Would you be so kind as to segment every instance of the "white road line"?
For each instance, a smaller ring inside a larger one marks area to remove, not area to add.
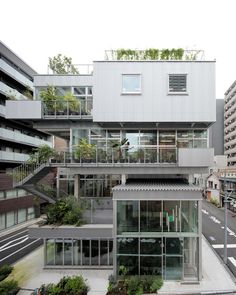
[[[224,247],[224,245],[222,244],[216,244],[212,245],[213,248],[218,249],[223,249]],[[228,243],[227,248],[236,248],[236,244],[229,244]]]
[[[219,224],[222,223],[214,216],[210,216],[210,219],[214,220],[212,221]]]
[[[19,242],[9,246],[2,249],[0,249],[0,252],[2,252],[16,246],[23,243],[29,239],[28,235],[26,238],[20,241]]]
[[[8,243],[5,244],[0,247],[0,251],[3,247],[4,248],[9,245],[16,241],[23,239],[27,237],[28,237],[28,235],[24,235],[26,236],[23,236],[8,242]]]
[[[24,230],[26,231],[23,231],[14,235],[7,238],[3,240],[0,240],[0,243],[4,242],[10,239],[23,233],[28,232],[28,230]]]
[[[215,241],[216,240],[213,236],[209,236],[210,240]]]
[[[228,257],[228,258],[235,267],[236,267],[236,261],[234,257]]]
[[[202,208],[202,212],[207,215],[209,214],[207,210],[203,209]]]
[[[28,244],[20,249],[14,252],[0,260],[1,263],[3,261],[15,254],[19,252],[29,246],[33,244],[34,243],[35,243],[40,240],[40,238],[34,241],[29,244]]]

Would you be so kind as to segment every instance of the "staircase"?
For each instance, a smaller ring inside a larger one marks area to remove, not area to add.
[[[49,163],[45,162],[43,163],[39,163],[31,164],[25,163],[13,169],[13,187],[19,187],[24,189],[30,193],[41,198],[42,199],[50,203],[55,203],[56,201],[57,194],[56,189],[54,192],[46,190],[43,187],[43,185],[39,186],[39,181],[43,178],[49,173],[51,168],[50,167]]]

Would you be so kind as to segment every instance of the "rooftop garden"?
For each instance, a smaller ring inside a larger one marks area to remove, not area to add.
[[[121,60],[125,61],[132,60],[161,60],[159,61],[168,60],[186,60],[184,61],[202,60],[204,57],[204,52],[201,50],[184,50],[183,48],[161,49],[155,48],[151,48],[144,50],[128,49],[120,48],[122,49],[112,50],[107,50],[105,53],[105,60]]]

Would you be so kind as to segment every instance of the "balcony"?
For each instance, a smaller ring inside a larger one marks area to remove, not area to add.
[[[13,163],[23,162],[27,161],[29,159],[29,155],[28,154],[18,153],[3,151],[0,150],[0,162],[15,162]]]
[[[9,119],[36,119],[34,120],[49,119],[92,119],[92,115],[93,101],[92,99],[88,99],[84,100],[72,101],[67,101],[59,100],[43,102],[44,101],[6,101],[6,118]]]
[[[27,87],[31,88],[31,91],[33,88],[33,82],[28,79],[22,74],[12,67],[7,63],[4,60],[0,59],[0,69],[19,82],[23,84]]]
[[[81,151],[75,150],[72,152],[59,152],[51,161],[51,165],[62,166],[81,167],[88,167],[92,166],[99,167],[144,167],[148,166],[153,167],[157,166],[162,167],[207,167],[213,165],[214,149],[208,148],[183,148],[154,146],[148,147],[140,146],[135,148],[130,147],[129,149],[121,148],[112,148],[104,149],[95,147],[91,150]]]
[[[86,100],[70,101],[66,101],[58,100],[47,102],[41,102],[42,104],[42,117],[45,119],[60,119],[77,118],[92,119],[92,113],[93,101],[92,99],[88,99]]]
[[[11,98],[13,100],[28,100],[28,98],[21,93],[14,89],[8,86],[2,82],[0,82],[0,92],[7,97]]]
[[[48,145],[48,146],[52,147],[52,143],[45,140],[23,134],[16,131],[13,131],[2,128],[0,128],[0,138],[10,141],[24,144],[32,146]]]

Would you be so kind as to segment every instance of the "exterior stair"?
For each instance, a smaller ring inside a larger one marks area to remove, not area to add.
[[[31,164],[25,163],[13,169],[13,187],[20,187],[26,190],[34,195],[39,197],[44,200],[50,203],[55,203],[57,194],[56,192],[53,194],[43,188],[43,185],[39,185],[40,180],[41,180],[50,172],[51,168],[49,164],[50,163],[39,163]]]

